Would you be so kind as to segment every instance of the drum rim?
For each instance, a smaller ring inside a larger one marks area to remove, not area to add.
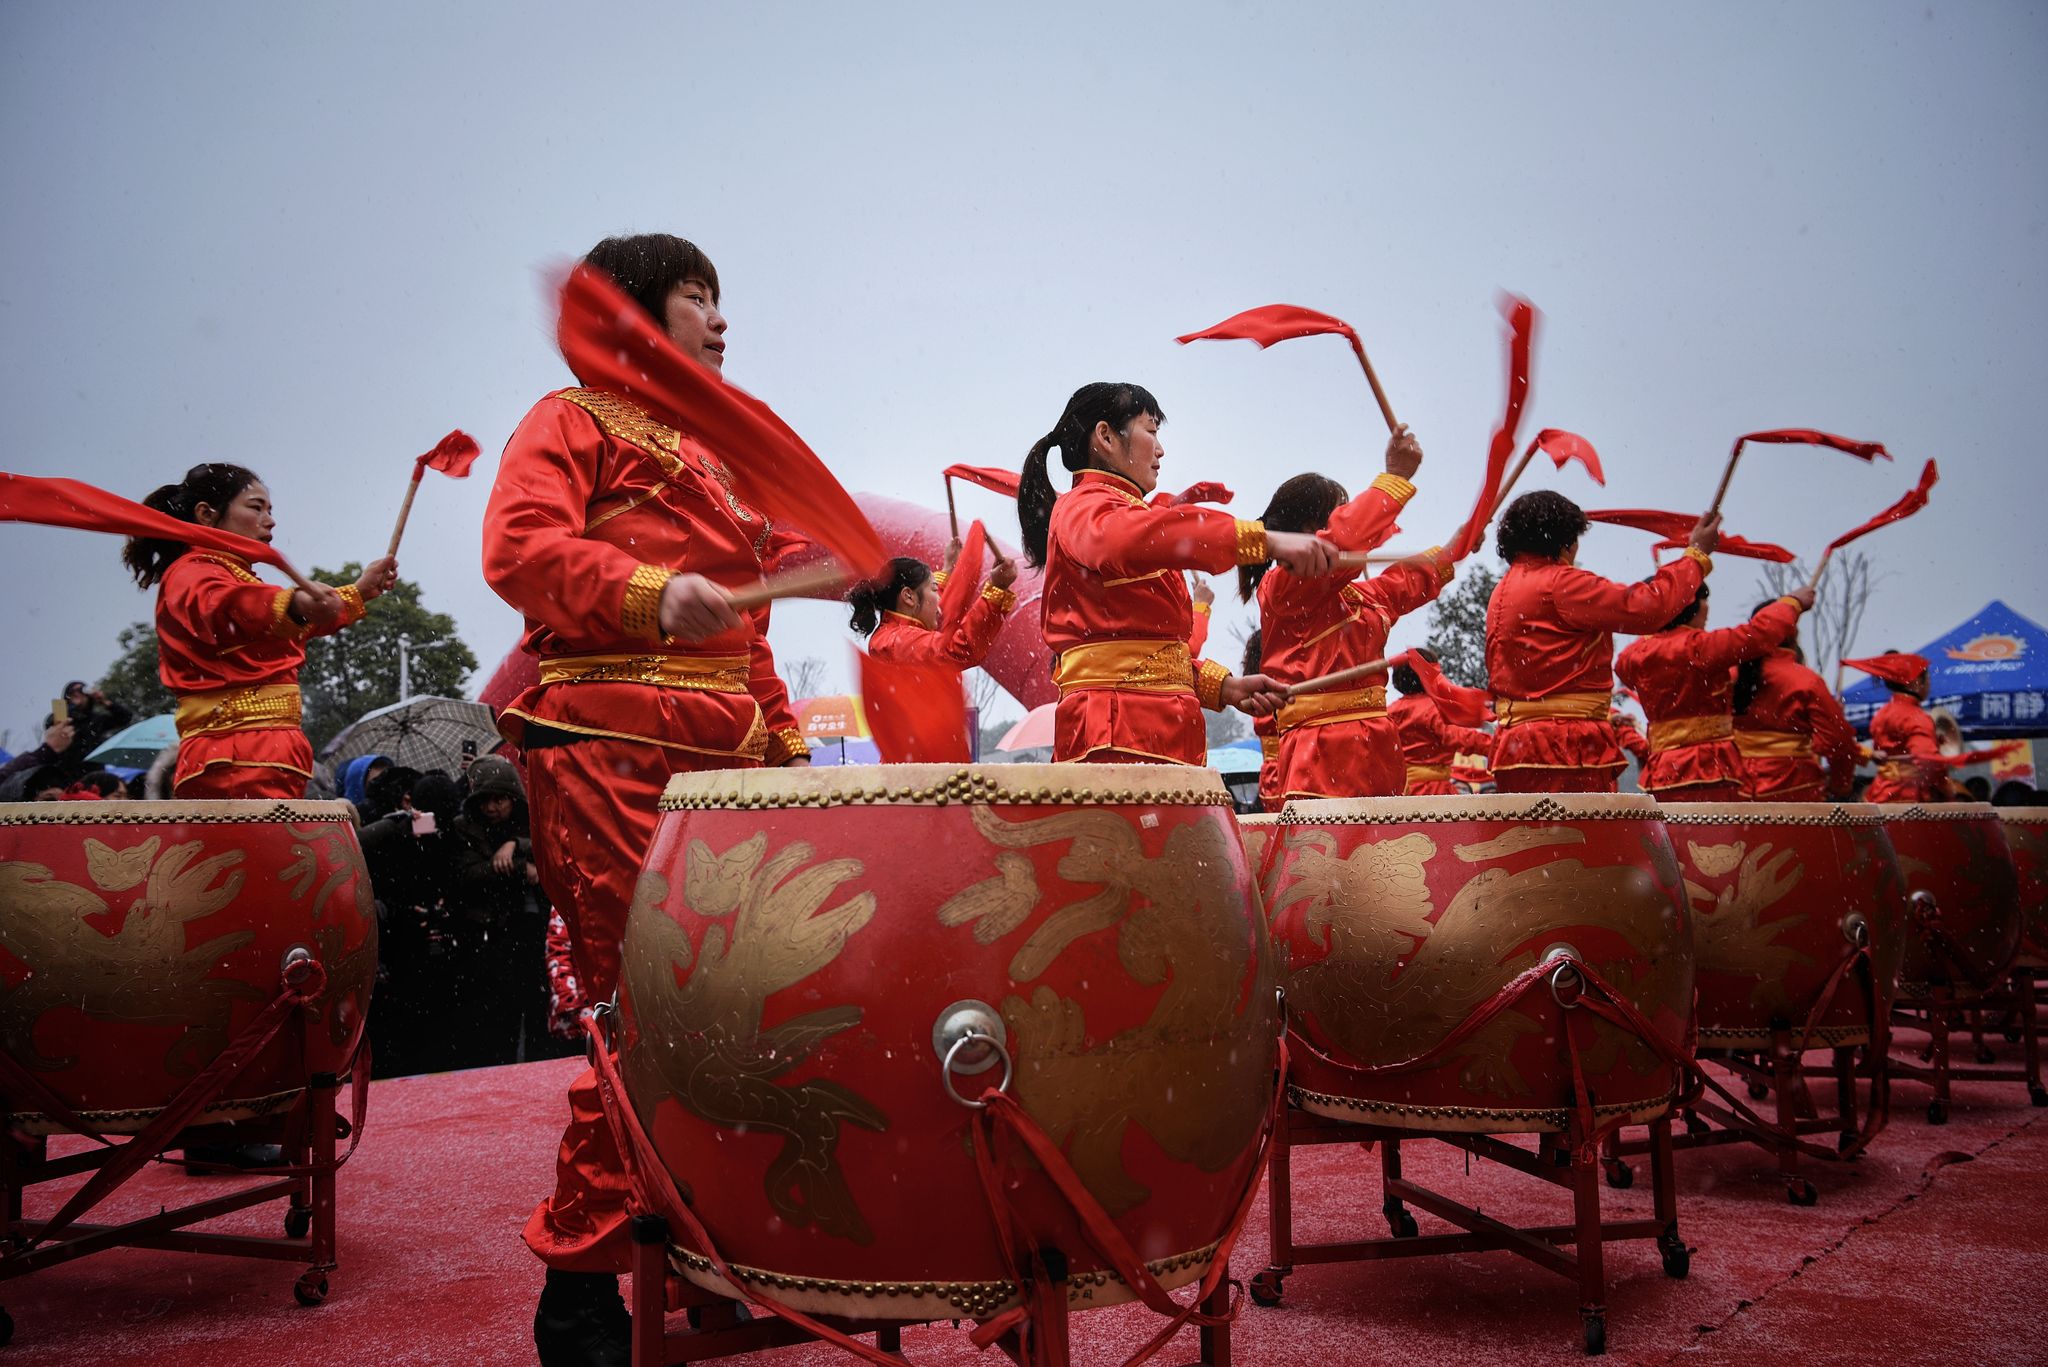
[[[2038,825],[2048,825],[2048,807],[2025,807],[2021,808],[1992,808],[2000,820],[2011,824],[2031,826]]]
[[[1999,810],[1985,803],[1928,804],[1908,803],[1904,804],[1869,804],[1882,814],[1885,822],[1908,821],[1950,822],[1977,821],[1994,818]]]
[[[326,800],[240,799],[176,800],[72,801],[0,804],[0,827],[53,826],[276,824],[328,821],[353,826],[358,818],[352,803],[340,799]]]
[[[1783,803],[1727,802],[1723,803],[1663,804],[1660,811],[1663,819],[1669,826],[1724,826],[1735,825],[1854,827],[1882,827],[1887,819],[1877,805],[1865,803]]]
[[[1401,825],[1434,822],[1506,822],[1596,820],[1658,821],[1662,810],[1652,797],[1634,794],[1493,794],[1290,800],[1279,813],[1279,824],[1292,826],[1367,825]]]
[[[1176,765],[1089,765],[1048,763],[983,765],[915,764],[712,770],[672,775],[659,802],[660,811],[802,808],[866,805],[938,806],[958,803],[1073,806],[1171,805],[1233,807],[1233,801],[1220,775],[1210,769]]]

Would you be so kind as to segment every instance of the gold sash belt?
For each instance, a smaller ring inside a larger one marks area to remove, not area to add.
[[[592,654],[548,658],[540,661],[541,684],[600,682],[637,684],[656,687],[738,694],[749,692],[749,659],[745,656],[719,656]]]
[[[1528,721],[1551,719],[1607,720],[1613,708],[1609,694],[1598,692],[1581,692],[1554,695],[1546,698],[1527,700],[1515,700],[1496,697],[1493,701],[1497,730],[1503,730]]]
[[[1451,766],[1447,765],[1432,765],[1409,765],[1406,769],[1406,784],[1411,789],[1419,783],[1449,781],[1452,776]]]
[[[1653,753],[1725,739],[1733,735],[1732,718],[1723,715],[1679,718],[1651,722],[1647,728],[1647,736]]]
[[[1739,752],[1746,757],[1762,758],[1777,757],[1812,759],[1816,755],[1809,737],[1792,733],[1737,730],[1734,736]]]
[[[1080,689],[1104,687],[1155,692],[1194,692],[1194,664],[1186,641],[1122,640],[1078,645],[1060,651],[1053,675],[1062,697]]]
[[[250,730],[299,728],[301,721],[301,692],[295,683],[221,689],[180,695],[175,717],[176,728],[180,738]]]
[[[1380,685],[1366,688],[1312,693],[1296,698],[1283,705],[1275,717],[1275,729],[1282,734],[1302,726],[1331,724],[1340,721],[1385,717],[1385,688]]]
[[[1882,777],[1896,781],[1917,781],[1938,772],[1943,768],[1938,761],[1922,761],[1907,757],[1880,758],[1877,762],[1878,773]]]

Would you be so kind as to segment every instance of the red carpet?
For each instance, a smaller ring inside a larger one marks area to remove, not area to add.
[[[1822,1198],[1815,1208],[1790,1207],[1762,1154],[1743,1145],[1679,1154],[1680,1230],[1696,1249],[1689,1281],[1667,1281],[1647,1241],[1609,1249],[1609,1359],[1629,1363],[2006,1363],[2048,1358],[2048,1233],[2048,1127],[2017,1084],[1962,1086],[1948,1127],[1924,1123],[1925,1089],[1903,1086],[1890,1129],[1854,1168],[1812,1168]],[[524,1216],[550,1179],[564,1086],[578,1065],[561,1061],[376,1083],[365,1141],[341,1177],[341,1264],[324,1307],[300,1308],[290,1295],[298,1266],[123,1249],[0,1285],[17,1330],[0,1363],[235,1367],[530,1363],[529,1321],[541,1273],[517,1237]],[[1304,1269],[1289,1277],[1282,1307],[1246,1306],[1234,1336],[1238,1361],[1251,1367],[1395,1362],[1476,1364],[1580,1361],[1575,1293],[1567,1282],[1503,1253]],[[1296,1152],[1299,1238],[1382,1233],[1375,1160],[1345,1145]],[[1566,1219],[1561,1193],[1514,1174],[1433,1146],[1415,1146],[1408,1172],[1509,1221]],[[1151,1330],[1149,1314],[1129,1306],[1079,1315],[1073,1323],[1077,1363],[1118,1364]],[[905,1332],[905,1352],[917,1364],[995,1363],[948,1326]],[[124,1216],[215,1187],[174,1173],[150,1173],[122,1196]],[[1233,1263],[1241,1279],[1265,1266],[1264,1202],[1258,1204]],[[811,1346],[762,1355],[774,1367],[850,1362],[833,1351]],[[1647,1184],[1605,1194],[1610,1212],[1647,1213]],[[282,1214],[268,1209],[223,1220],[218,1227],[265,1233]],[[1195,1344],[1190,1330],[1156,1362],[1188,1362]],[[54,1192],[31,1199],[31,1214],[52,1209]],[[1928,1169],[1945,1152],[1973,1159]]]

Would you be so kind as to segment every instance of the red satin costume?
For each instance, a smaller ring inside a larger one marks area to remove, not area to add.
[[[1200,505],[1147,506],[1131,482],[1101,470],[1086,470],[1055,503],[1050,523],[1041,602],[1043,632],[1053,654],[1060,697],[1055,714],[1055,761],[1204,764],[1206,755],[1203,707],[1218,711],[1228,670],[1217,662],[1196,659],[1188,649],[1195,617],[1184,571],[1221,572],[1266,558],[1264,527]]]
[[[656,822],[658,797],[672,773],[756,766],[807,753],[766,642],[767,610],[748,615],[742,628],[694,643],[664,638],[658,606],[668,578],[686,571],[729,586],[754,581],[775,543],[768,521],[734,496],[716,459],[696,442],[656,422],[628,401],[598,391],[564,390],[535,404],[507,444],[485,518],[484,577],[527,620],[523,646],[540,658],[540,682],[505,707],[499,729],[525,753],[534,848],[543,886],[566,922],[576,974],[587,1000],[605,1002],[616,989],[625,916]],[[556,1193],[535,1211],[526,1228],[527,1243],[548,1265],[571,1272],[621,1272],[628,1264],[623,1170],[599,1104],[593,1073],[586,1071],[570,1091],[571,1117],[558,1162]]]
[[[1859,757],[1858,742],[1839,704],[1819,675],[1800,662],[1789,650],[1777,649],[1762,657],[1762,682],[1747,708],[1734,716],[1735,738],[1754,799],[1775,802],[1842,800],[1850,793]]]
[[[1405,790],[1406,795],[1457,796],[1461,791],[1452,778],[1453,765],[1458,754],[1490,755],[1493,737],[1486,732],[1449,723],[1426,692],[1400,696],[1388,707],[1388,717],[1397,730],[1405,767]]]
[[[311,744],[302,729],[298,674],[309,637],[336,632],[362,618],[365,605],[353,585],[343,588],[344,616],[334,625],[314,628],[294,622],[288,612],[295,589],[263,583],[246,562],[220,551],[188,551],[170,565],[161,582],[156,614],[161,682],[178,697],[177,724],[180,740],[173,790],[180,799],[302,799],[314,765]]]
[[[1682,626],[1639,638],[1622,651],[1614,663],[1617,676],[1636,693],[1645,710],[1651,754],[1639,777],[1641,787],[1663,801],[1739,801],[1751,796],[1742,759],[1734,739],[1732,712],[1733,670],[1742,663],[1776,648],[1795,627],[1800,612],[1796,601],[1781,597],[1741,624],[1710,630]]]
[[[1616,742],[1620,749],[1635,758],[1639,766],[1648,762],[1651,748],[1647,739],[1637,727],[1631,715],[1616,709],[1610,712],[1610,720],[1615,732]]]
[[[1923,803],[1944,801],[1947,791],[1947,766],[1942,763],[1933,721],[1916,697],[1896,692],[1871,720],[1871,746],[1878,760],[1878,773],[1866,791],[1865,800],[1874,803]]]
[[[867,642],[870,657],[890,662],[941,666],[963,672],[981,664],[1017,602],[1014,593],[993,584],[984,586],[980,595],[952,627],[928,628],[917,618],[887,610]]]
[[[1610,719],[1613,685],[1613,632],[1653,632],[1672,619],[1692,599],[1712,563],[1706,555],[1690,550],[1642,583],[1624,586],[1573,566],[1530,554],[1518,557],[1496,587],[1488,606],[1486,660],[1497,722],[1491,767],[1500,792],[1614,792],[1618,772],[1626,766]]]

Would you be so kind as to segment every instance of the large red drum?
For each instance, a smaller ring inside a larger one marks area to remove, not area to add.
[[[1776,1030],[1803,1035],[1810,1021],[1814,1046],[1850,1047],[1869,1043],[1873,1025],[1887,1017],[1905,945],[1906,891],[1880,810],[1868,805],[1801,803],[1664,804],[1662,814],[1683,875],[1691,913],[1696,959],[1698,1039],[1703,1046],[1747,1050],[1768,1048]],[[1844,974],[1825,1012],[1813,1018],[1837,969],[1867,943],[1873,972]]]
[[[1911,916],[1900,986],[1901,996],[1924,997],[1931,984],[1943,984],[1952,989],[1984,991],[1998,985],[2009,972],[2019,948],[2021,923],[2016,872],[2001,819],[1987,803],[1932,805],[1888,804],[1880,806],[1911,898],[1931,910]]]
[[[1274,888],[1270,885],[1274,871],[1269,855],[1273,853],[1272,842],[1277,835],[1280,818],[1278,813],[1259,813],[1237,816],[1240,834],[1253,877],[1258,882],[1263,907],[1269,908]]]
[[[1283,962],[1289,1027],[1308,1047],[1291,1052],[1290,1099],[1311,1112],[1347,1121],[1418,1130],[1496,1133],[1566,1130],[1574,1097],[1569,1054],[1555,1029],[1549,996],[1522,999],[1426,1067],[1373,1077],[1349,1070],[1396,1064],[1428,1054],[1512,980],[1565,946],[1621,993],[1674,1050],[1685,1045],[1693,992],[1693,949],[1679,873],[1656,803],[1647,797],[1610,795],[1488,795],[1461,797],[1401,797],[1294,802],[1283,809],[1271,881],[1272,939]],[[1596,1017],[1584,1062],[1598,1120],[1647,1121],[1668,1112],[1678,1087],[1676,1072],[1650,1045]]]
[[[2019,965],[2037,970],[2048,968],[2048,808],[1997,808],[2016,871],[2022,922],[2022,943]]]
[[[1278,1016],[1273,963],[1225,788],[1213,772],[1164,766],[895,766],[693,773],[672,779],[627,926],[621,993],[621,1066],[630,1105],[735,1275],[799,1310],[910,1320],[986,1316],[1015,1297],[974,1159],[971,1100],[1001,1077],[998,1052],[970,1041],[949,1078],[941,1062],[967,1020],[999,1038],[1014,1069],[1009,1092],[1068,1157],[1087,1189],[1169,1288],[1202,1275],[1253,1177],[1276,1088]],[[1011,1165],[1003,1185],[1027,1229],[1068,1255],[1074,1307],[1126,1300],[1128,1290],[1084,1241],[1074,1215],[1037,1168]],[[732,1294],[700,1249],[674,1246],[673,1265],[700,1287]]]
[[[175,801],[170,802],[64,802],[0,806],[0,1036],[9,1055],[82,1119],[105,1133],[137,1133],[277,995],[284,958],[301,946],[317,956],[327,975],[325,991],[309,1006],[308,1037],[283,1029],[193,1123],[247,1122],[285,1115],[299,1098],[311,1073],[345,1073],[361,1041],[377,960],[375,908],[347,802]],[[12,1128],[31,1135],[65,1131],[32,1095],[1,1092]]]

